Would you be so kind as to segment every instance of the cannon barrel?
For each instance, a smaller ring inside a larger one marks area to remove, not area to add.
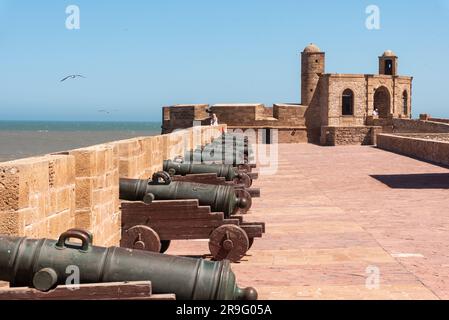
[[[230,149],[234,150],[234,152],[239,152],[244,154],[247,155],[251,152],[252,152],[252,147],[248,144],[241,141],[240,142],[236,141],[228,140],[215,140],[209,144],[207,145],[209,146],[213,146],[217,148],[225,148],[228,153]]]
[[[186,152],[184,155],[185,162],[193,162],[197,163],[206,162],[224,163],[236,166],[249,163],[250,162],[254,162],[254,152],[252,146],[249,141],[248,137],[238,134],[233,134],[227,133],[215,139],[203,148],[199,147],[191,151]]]
[[[130,179],[120,178],[120,200],[150,202],[154,200],[197,199],[200,205],[206,205],[211,207],[212,211],[217,212],[224,212],[225,218],[229,218],[232,214],[236,214],[239,209],[248,210],[251,205],[251,197],[248,193],[246,197],[237,196],[235,188],[229,185],[214,185],[185,182],[179,182],[175,181],[168,184],[162,184],[154,183],[154,180],[148,180]]]
[[[42,291],[48,291],[71,280],[69,277],[74,274],[73,269],[78,268],[79,284],[134,281],[151,281],[153,293],[158,294],[174,293],[179,300],[247,300],[257,299],[257,292],[252,288],[240,289],[236,284],[235,276],[230,267],[229,261],[219,262],[213,262],[199,259],[169,256],[144,251],[113,247],[108,248],[92,246],[92,236],[84,230],[72,229],[61,235],[58,241],[45,239],[31,239],[18,237],[0,236],[0,280],[10,282],[11,287],[20,287],[24,286],[33,287]],[[78,239],[81,243],[69,243],[69,239]]]
[[[163,164],[163,170],[170,173],[172,175],[180,175],[184,176],[190,174],[198,174],[213,173],[217,175],[217,177],[224,177],[228,181],[234,181],[237,183],[243,183],[246,187],[250,187],[252,184],[252,180],[248,174],[239,172],[239,170],[232,165],[218,164],[188,163],[184,163],[176,162],[169,160],[165,160]]]
[[[191,151],[189,151],[184,154],[184,158],[186,162],[195,162],[199,163],[204,162],[216,162],[228,164],[235,166],[242,164],[249,163],[250,157],[246,154],[238,150],[226,148],[227,147],[220,144],[209,144],[202,149],[198,148]]]
[[[228,155],[232,152],[235,154],[242,154],[245,158],[245,160],[251,160],[254,156],[254,151],[250,142],[247,136],[236,134],[227,134],[215,139],[208,145],[205,147],[211,149],[211,148],[218,149],[217,151],[222,150],[222,153],[227,153]]]
[[[226,134],[214,139],[213,139],[212,143],[221,143],[225,144],[226,143],[231,144],[231,143],[237,146],[243,146],[248,147],[250,146],[250,142],[248,137],[247,136],[232,134]]]

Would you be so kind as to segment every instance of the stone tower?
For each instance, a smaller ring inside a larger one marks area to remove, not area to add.
[[[387,75],[396,76],[398,73],[398,58],[393,51],[389,50],[388,50],[383,53],[383,55],[379,57],[379,74],[382,75]]]
[[[305,48],[301,55],[301,104],[306,106],[310,105],[316,90],[319,79],[319,74],[324,74],[325,70],[325,53],[320,50],[316,45],[311,44]]]

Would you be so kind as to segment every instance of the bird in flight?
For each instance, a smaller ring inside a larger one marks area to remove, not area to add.
[[[78,77],[83,78],[87,78],[82,75],[70,75],[66,77],[61,80],[60,82],[63,82],[69,79],[74,79]]]
[[[103,113],[110,114],[114,112],[118,112],[118,111],[117,109],[109,110],[105,109],[101,109],[96,111],[100,112],[98,113]]]

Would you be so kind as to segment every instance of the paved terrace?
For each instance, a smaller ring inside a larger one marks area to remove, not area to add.
[[[263,239],[257,239],[249,254],[241,263],[233,265],[240,285],[257,287],[261,299],[449,299],[449,170],[444,168],[370,147],[345,147],[329,148],[312,145],[280,145],[279,171],[277,176],[262,176],[254,185],[262,189],[262,198],[255,199],[251,216],[247,216],[248,221],[267,221],[267,232]],[[173,243],[168,253],[190,255],[208,251],[207,241],[180,241]],[[380,285],[378,289],[367,289],[365,285],[367,277],[366,269],[371,266],[380,268]]]

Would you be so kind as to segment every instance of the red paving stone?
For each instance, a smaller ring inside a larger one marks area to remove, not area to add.
[[[254,184],[262,189],[262,198],[254,199],[251,214],[244,218],[249,221],[267,221],[267,232],[262,239],[256,239],[254,246],[243,260],[233,266],[241,286],[253,286],[257,288],[261,299],[449,299],[449,221],[447,217],[449,205],[449,170],[444,168],[370,147],[351,146],[335,148],[304,144],[304,145],[279,145],[278,175],[274,176],[262,175]],[[172,244],[168,254],[197,255],[208,251],[208,241],[179,241]],[[380,269],[380,286],[374,289],[366,287],[367,276],[366,269],[372,265]]]

